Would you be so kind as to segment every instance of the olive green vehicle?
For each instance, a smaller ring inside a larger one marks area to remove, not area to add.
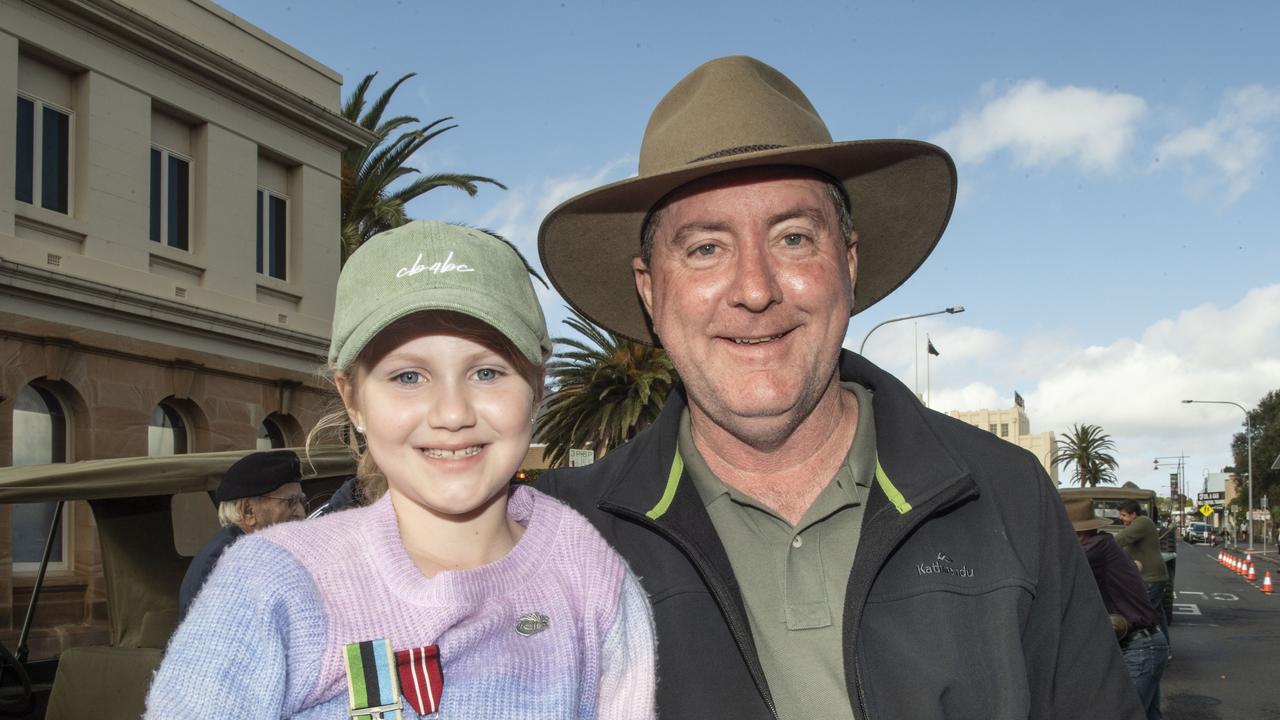
[[[1059,488],[1062,497],[1087,497],[1093,500],[1096,516],[1107,518],[1112,523],[1099,529],[1106,532],[1116,533],[1125,526],[1119,517],[1119,505],[1127,500],[1137,501],[1147,516],[1151,518],[1158,528],[1161,553],[1168,571],[1169,581],[1164,598],[1164,609],[1167,624],[1173,624],[1174,587],[1177,555],[1177,536],[1175,530],[1166,517],[1161,516],[1154,491],[1138,488],[1095,487],[1091,488]]]
[[[138,718],[143,711],[146,690],[176,624],[179,586],[192,557],[219,528],[212,493],[227,468],[251,450],[146,458],[128,458],[0,469],[0,503],[58,502],[17,646],[11,650],[0,644],[0,717],[46,718],[50,720]],[[107,604],[109,645],[69,647],[56,659],[27,662],[27,643],[63,505],[74,500],[86,500],[92,509],[100,545]],[[346,448],[329,447],[297,452],[303,460],[302,482],[313,506],[328,497],[355,469],[354,459]]]

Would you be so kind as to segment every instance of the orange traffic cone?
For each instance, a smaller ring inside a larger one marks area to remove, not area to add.
[[[1221,565],[1223,562],[1223,555],[1224,555],[1222,551],[1219,551],[1219,552],[1217,556],[1217,560]]]
[[[1251,563],[1252,561],[1251,556],[1251,552],[1247,552],[1245,560],[1246,564]]]
[[[1257,579],[1255,566],[1251,561],[1248,566],[1247,580],[1251,582]]]
[[[1262,591],[1267,594],[1271,594],[1273,590],[1271,575],[1270,571],[1267,571],[1265,574]]]

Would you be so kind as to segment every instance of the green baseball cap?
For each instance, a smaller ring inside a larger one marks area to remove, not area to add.
[[[435,221],[414,221],[373,236],[349,257],[338,280],[329,361],[337,370],[348,370],[365,347],[379,332],[405,316],[421,311],[444,310],[468,315],[490,325],[512,342],[516,349],[534,365],[542,366],[552,349],[544,317],[523,259],[509,243],[484,231]]]

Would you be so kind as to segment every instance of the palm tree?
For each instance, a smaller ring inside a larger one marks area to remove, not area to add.
[[[377,72],[364,77],[344,103],[341,113],[344,118],[374,133],[379,139],[368,147],[348,149],[342,156],[341,177],[341,236],[343,261],[368,238],[379,232],[405,224],[408,220],[405,207],[409,201],[438,187],[452,187],[476,196],[479,183],[488,183],[506,190],[505,185],[491,178],[475,175],[451,173],[435,174],[418,178],[394,190],[390,186],[403,177],[420,172],[406,164],[426,143],[458,125],[449,123],[453,117],[443,117],[421,127],[411,127],[392,138],[392,133],[419,122],[418,118],[404,115],[383,120],[383,115],[396,89],[416,73],[409,73],[395,81],[366,110],[366,95]]]
[[[1086,424],[1082,425],[1072,425],[1071,433],[1061,433],[1061,444],[1052,459],[1055,465],[1074,466],[1074,478],[1079,481],[1081,487],[1096,486],[1100,484],[1115,484],[1117,480],[1114,470],[1117,466],[1117,462],[1111,453],[1116,448],[1109,435],[1105,434],[1099,426]]]
[[[623,443],[656,419],[669,391],[676,381],[675,369],[665,351],[633,341],[595,326],[574,309],[564,323],[586,339],[556,337],[553,342],[568,349],[557,354],[547,365],[549,393],[543,411],[538,417],[535,436],[547,444],[545,457],[549,465],[555,466],[566,459],[570,448],[591,448],[599,455]]]

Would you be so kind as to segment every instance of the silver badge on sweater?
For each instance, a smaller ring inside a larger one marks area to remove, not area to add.
[[[545,630],[549,627],[549,619],[547,615],[537,612],[532,612],[522,615],[518,620],[516,626],[516,632],[520,635],[526,637],[532,636]]]

